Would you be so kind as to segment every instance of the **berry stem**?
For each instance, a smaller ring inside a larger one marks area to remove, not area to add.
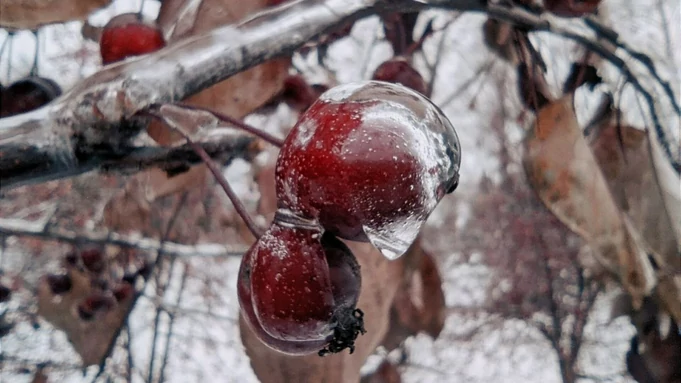
[[[225,178],[216,164],[208,154],[201,146],[191,139],[190,135],[176,122],[167,118],[158,110],[150,110],[149,114],[163,121],[165,124],[179,133],[187,140],[187,142],[202,160],[211,172],[216,180],[225,192],[232,203],[235,209],[255,238],[258,238],[265,232],[252,218],[243,204]]]
[[[256,136],[276,147],[281,147],[285,141],[278,137],[272,135],[262,130],[247,124],[242,121],[221,113],[207,109],[182,103],[174,103],[178,106],[186,109],[203,111],[211,114],[220,120],[234,126],[236,128],[240,129]]]
[[[139,19],[141,20],[143,17],[143,13],[145,2],[145,0],[141,0],[140,5],[138,12]]]

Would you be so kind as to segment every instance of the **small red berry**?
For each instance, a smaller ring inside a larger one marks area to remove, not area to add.
[[[287,138],[279,155],[276,167],[276,191],[279,208],[289,210],[298,216],[317,220],[326,231],[345,239],[360,241],[370,241],[388,257],[394,259],[405,252],[440,199],[457,186],[460,161],[460,145],[455,131],[442,112],[424,96],[400,85],[372,81],[338,86],[324,93],[301,117]]]
[[[113,294],[116,300],[116,301],[120,302],[127,299],[127,298],[131,297],[134,291],[133,285],[124,281],[120,284],[113,290]]]
[[[165,41],[161,30],[155,26],[144,23],[135,12],[116,16],[104,27],[100,41],[100,52],[102,59],[104,65],[120,61],[128,57],[137,56],[150,53],[159,50],[165,46]]]
[[[329,234],[322,235],[322,228],[312,223],[307,223],[292,216],[285,216],[279,213],[269,230],[256,242],[243,258],[239,275],[238,294],[244,318],[259,339],[273,349],[290,354],[307,354],[317,351],[321,353],[338,352],[346,348],[354,349],[354,340],[364,329],[360,311],[355,308],[359,294],[361,282],[359,267],[353,255],[346,246]]]
[[[0,117],[7,117],[31,111],[47,104],[56,98],[61,95],[62,91],[58,84],[50,79],[32,76],[25,78],[14,83],[2,91],[0,99]]]
[[[328,90],[328,88],[321,84],[309,85],[302,75],[291,75],[284,80],[283,89],[281,96],[281,99],[294,109],[302,111],[306,110],[324,91]]]
[[[406,59],[400,57],[396,57],[381,64],[375,71],[372,78],[374,80],[383,81],[403,85],[424,95],[427,93],[427,89],[426,82],[418,71],[412,67]]]
[[[88,249],[81,250],[79,254],[84,265],[86,269],[94,273],[102,273],[106,267],[106,261],[103,254],[101,249],[97,248],[88,248]]]
[[[546,10],[558,16],[565,17],[583,17],[584,15],[591,14],[596,12],[600,3],[600,0],[544,0],[544,6]]]

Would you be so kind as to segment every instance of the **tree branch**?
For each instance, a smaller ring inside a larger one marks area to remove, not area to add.
[[[0,218],[0,235],[9,236],[26,236],[77,244],[82,243],[108,244],[147,251],[161,252],[168,255],[180,258],[203,257],[209,258],[230,257],[240,257],[248,248],[233,247],[214,243],[208,243],[193,245],[186,245],[169,242],[162,242],[156,239],[123,235],[112,232],[103,232],[99,233],[85,232],[80,233],[22,220],[14,219]]]
[[[2,179],[0,191],[32,183],[47,181],[53,179],[73,176],[97,169],[126,173],[139,171],[147,168],[158,167],[173,173],[181,172],[202,161],[190,144],[171,147],[149,146],[130,146],[122,153],[115,153],[108,149],[97,146],[88,146],[76,148],[75,153],[80,159],[74,166],[60,169],[48,169],[50,159],[46,152],[41,148],[42,142],[6,142],[0,137],[0,172]],[[194,140],[213,158],[218,159],[225,164],[236,158],[249,158],[253,155],[251,146],[253,138],[229,128],[210,130],[209,135]]]
[[[0,120],[0,170],[3,175],[2,188],[18,179],[27,182],[39,182],[49,179],[67,177],[100,167],[100,163],[90,161],[88,154],[94,152],[106,158],[123,158],[132,151],[130,142],[147,124],[148,119],[138,117],[138,113],[152,105],[179,101],[235,74],[275,57],[290,54],[303,44],[337,25],[373,12],[377,0],[307,0],[281,6],[258,14],[236,25],[228,25],[214,30],[206,34],[183,40],[145,57],[108,66],[86,79],[49,105],[29,113]]]
[[[103,167],[102,158],[109,159],[111,169],[116,159],[125,158],[137,149],[130,143],[149,121],[138,114],[153,105],[179,101],[233,75],[273,58],[290,54],[307,42],[339,25],[381,11],[416,11],[431,7],[438,7],[455,10],[485,12],[492,17],[537,31],[547,31],[578,42],[619,68],[627,80],[646,99],[657,135],[670,160],[677,169],[681,168],[673,155],[658,113],[653,93],[641,83],[618,52],[622,50],[645,65],[650,59],[624,45],[619,51],[598,41],[599,36],[588,36],[582,22],[572,22],[562,26],[553,19],[516,7],[493,4],[483,0],[305,0],[282,5],[265,11],[238,24],[221,27],[206,34],[179,41],[151,55],[105,67],[47,106],[29,113],[0,120],[0,171],[4,175],[0,188],[17,183],[33,183],[70,176]],[[609,28],[599,25],[599,33],[608,34]],[[667,95],[667,84],[655,76]],[[678,105],[671,93],[672,105]]]

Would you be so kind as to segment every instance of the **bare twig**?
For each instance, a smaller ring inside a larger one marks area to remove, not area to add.
[[[249,125],[242,121],[216,111],[214,111],[199,107],[183,103],[177,103],[175,104],[187,109],[203,111],[211,114],[223,122],[230,124],[237,128],[254,135],[277,147],[281,147],[284,143],[284,139],[272,135],[267,132]]]
[[[164,105],[157,111],[149,112],[153,115],[158,118],[170,127],[182,135],[193,149],[201,158],[213,175],[215,179],[223,189],[232,203],[236,211],[244,221],[246,225],[253,235],[258,238],[265,232],[252,218],[243,204],[227,181],[219,168],[201,146],[197,144],[187,132],[187,126],[183,126],[183,122],[176,118],[169,116],[173,114],[187,115],[189,109],[185,109],[179,106]]]
[[[22,236],[40,238],[76,244],[84,243],[109,244],[127,248],[132,248],[144,251],[161,251],[166,254],[181,258],[203,257],[210,258],[233,257],[239,257],[248,249],[237,247],[232,247],[214,243],[197,244],[193,246],[161,241],[150,238],[123,235],[115,232],[76,232],[54,227],[49,227],[22,220],[0,218],[0,236]]]
[[[170,265],[166,274],[167,276],[162,284],[161,279],[161,273],[159,270],[165,257],[165,255],[162,250],[158,250],[156,258],[152,270],[156,270],[156,287],[158,296],[164,296],[172,277],[174,268],[178,260],[174,257],[170,260]],[[152,347],[150,356],[147,381],[153,383],[154,365],[156,357],[156,349],[158,344],[157,340],[161,313],[163,311],[157,306],[154,322],[154,331],[152,341]],[[165,242],[168,238],[175,224],[180,212],[185,204],[188,194],[186,191],[178,200],[172,215],[168,221],[164,233],[163,231],[161,242]],[[143,291],[139,291],[137,298],[143,294]]]
[[[143,289],[135,293],[134,297],[125,314],[125,321],[116,331],[109,344],[106,352],[100,362],[98,372],[93,379],[93,383],[102,375],[105,369],[107,359],[112,353],[123,328],[127,328],[129,325],[129,318],[135,306],[138,299],[142,296],[144,289]],[[157,270],[163,259],[163,254],[162,249],[164,243],[168,238],[181,210],[185,205],[186,198],[188,193],[185,192],[178,201],[173,213],[167,223],[165,230],[161,236],[161,248],[157,251],[156,258],[152,266],[152,271]],[[152,353],[150,371],[150,377],[153,364],[153,353],[154,349],[152,348]],[[155,347],[156,333],[155,331],[153,347]],[[172,267],[169,273],[169,279],[172,272]],[[157,320],[158,318],[158,311],[157,313]]]
[[[443,55],[445,42],[447,41],[447,34],[450,28],[454,22],[458,20],[462,14],[460,13],[455,15],[454,15],[452,19],[446,22],[444,26],[440,31],[442,35],[437,45],[436,52],[436,56],[433,63],[427,63],[429,67],[430,73],[430,77],[427,88],[427,96],[431,98],[435,82]]]
[[[165,382],[165,373],[168,362],[170,347],[171,337],[173,334],[173,329],[175,322],[176,317],[174,313],[169,313],[169,320],[168,329],[166,334],[165,345],[163,356],[160,368],[160,372],[158,382]],[[182,296],[186,283],[189,274],[187,270],[188,265],[185,265],[183,271],[180,285],[177,298],[175,305],[179,306],[181,302]]]

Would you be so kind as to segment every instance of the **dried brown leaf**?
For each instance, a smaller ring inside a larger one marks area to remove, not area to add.
[[[607,121],[597,131],[590,144],[595,157],[608,184],[616,202],[622,211],[626,213],[652,251],[662,256],[663,262],[675,272],[680,271],[681,263],[678,257],[679,246],[674,232],[673,226],[653,164],[646,132],[629,126],[618,127],[616,121]]]
[[[570,95],[539,109],[536,122],[525,141],[525,156],[524,163],[529,182],[549,209],[568,227],[589,242],[600,262],[619,279],[637,307],[650,292],[655,284],[655,278],[644,244],[635,228],[620,211],[577,122]]]
[[[54,295],[45,277],[40,280],[37,294],[38,302],[38,314],[66,334],[75,351],[81,356],[84,366],[97,365],[106,356],[109,346],[123,324],[133,300],[132,294],[120,301],[111,298],[112,306],[100,312],[91,320],[84,320],[79,317],[78,307],[86,298],[96,291],[90,275],[75,268],[68,268],[68,274],[72,284],[70,290],[64,294]]]
[[[43,25],[85,19],[94,11],[111,3],[111,0],[2,0],[0,3],[0,27],[14,29],[26,29],[33,30]]]

